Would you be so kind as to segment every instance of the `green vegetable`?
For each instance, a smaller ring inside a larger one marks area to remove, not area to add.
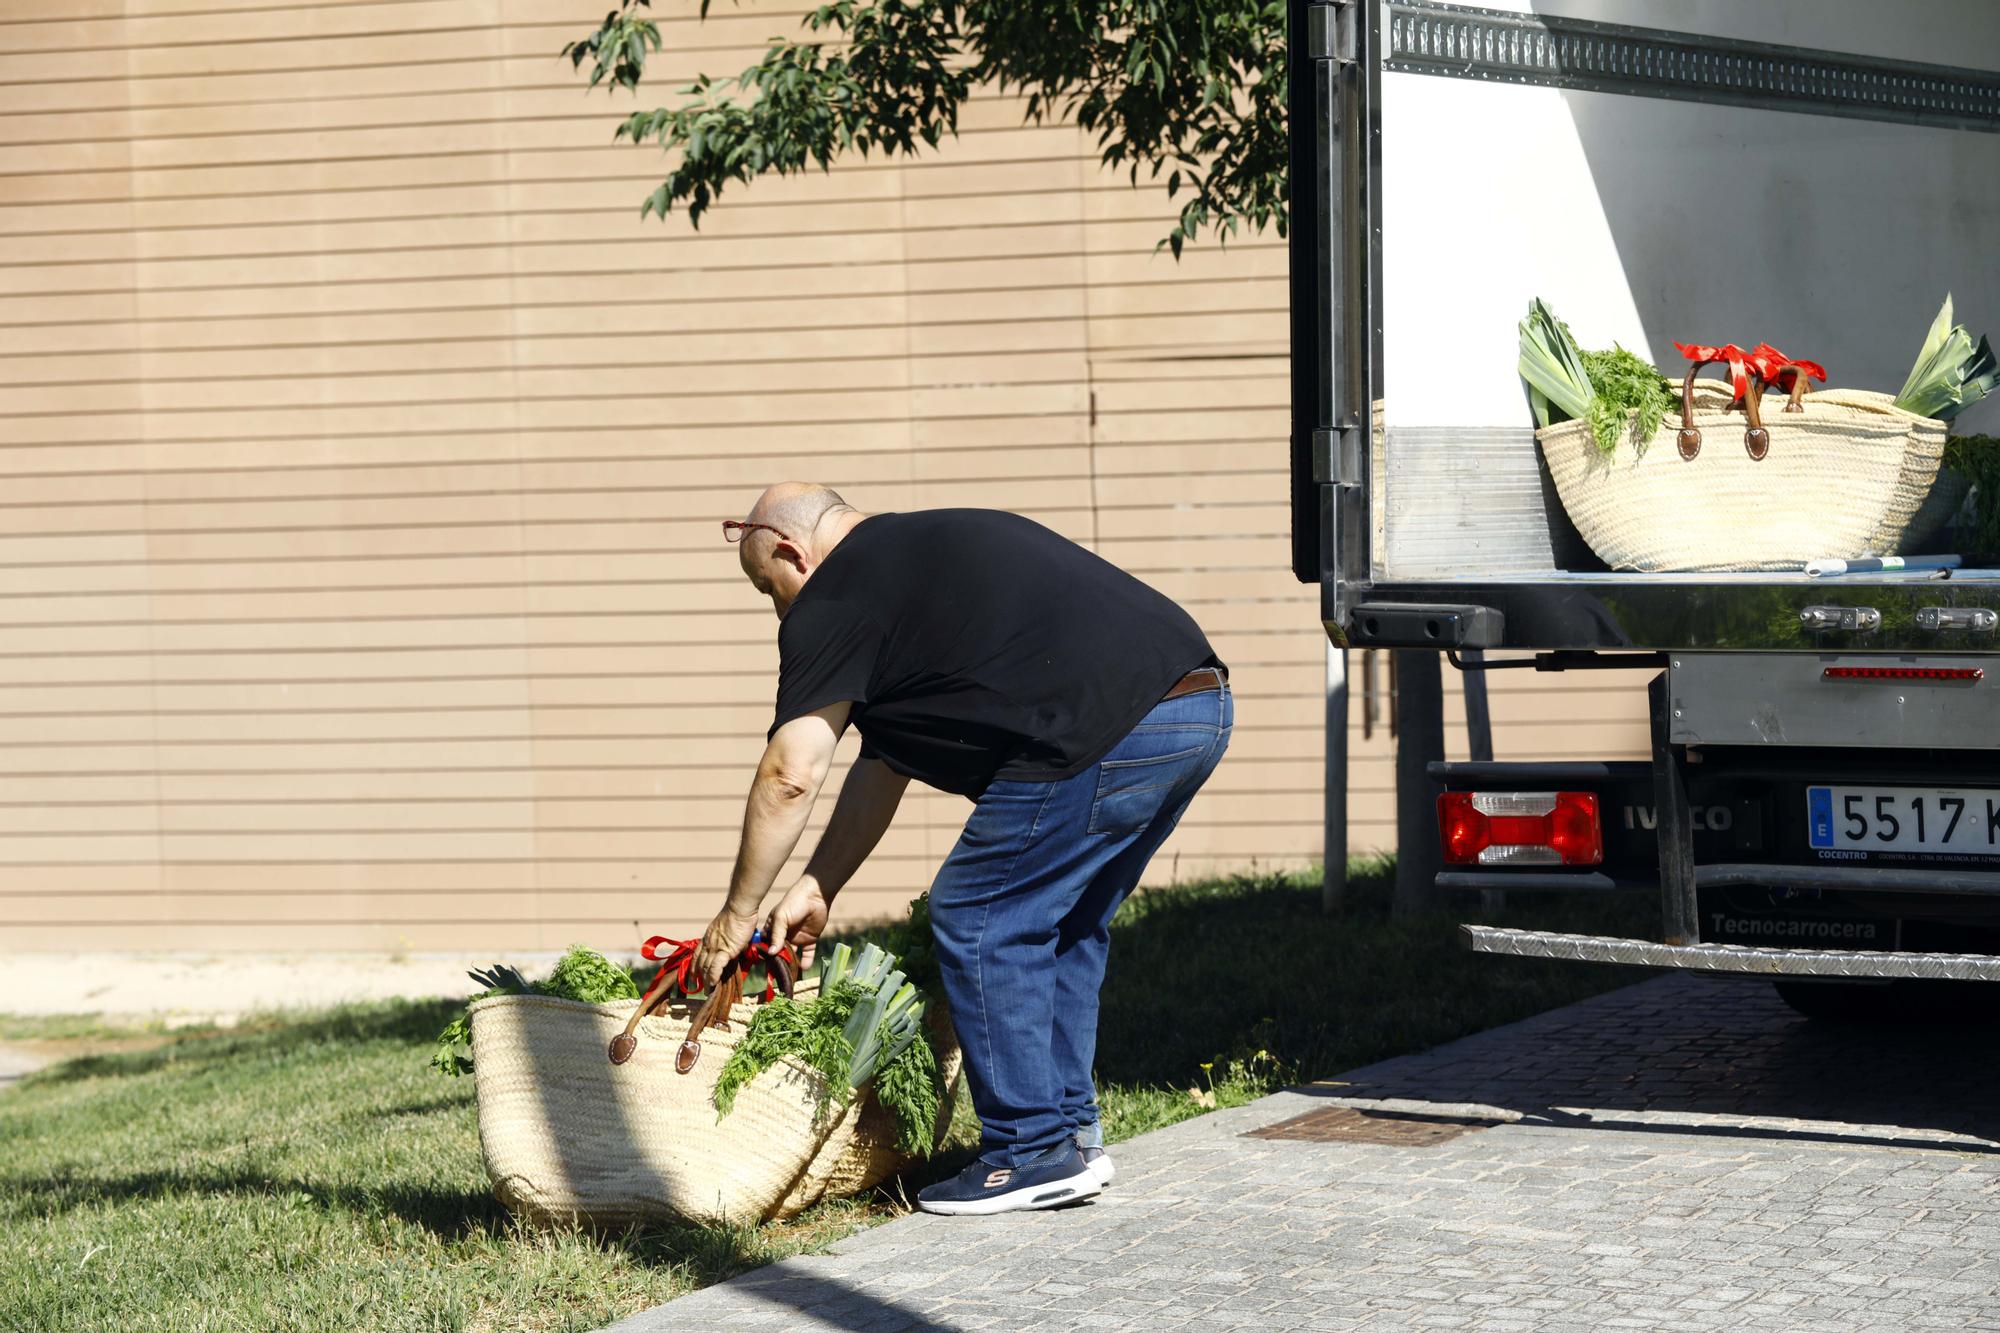
[[[602,955],[581,945],[573,945],[551,972],[548,978],[536,986],[538,993],[588,1003],[606,1003],[622,999],[637,999],[641,993],[629,970],[612,963]]]
[[[1583,357],[1568,329],[1538,297],[1534,299],[1519,326],[1520,345],[1519,372],[1528,387],[1531,403],[1539,426],[1546,427],[1559,421],[1586,419],[1589,415],[1594,392]]]
[[[1947,421],[2000,387],[2000,366],[1986,337],[1981,336],[1976,343],[1965,327],[1953,324],[1953,300],[1948,293],[1895,404],[1918,415]]]
[[[605,1003],[621,999],[639,998],[639,990],[630,973],[587,946],[573,945],[544,981],[531,983],[517,969],[501,964],[467,973],[474,982],[486,988],[466,1003],[470,1004],[497,994],[539,994],[591,1003]],[[472,1071],[469,1013],[461,1012],[441,1032],[430,1065],[441,1074],[459,1077]]]
[[[912,901],[905,919],[892,925],[883,933],[882,944],[887,951],[895,955],[908,980],[926,995],[941,995],[941,978],[935,952],[935,944],[930,919],[927,890]]]
[[[2000,555],[2000,438],[1978,435],[1952,437],[1947,441],[1943,465],[1962,474],[1977,488],[1974,496],[1970,532],[1960,532],[1959,548],[1967,554],[1988,557]]]
[[[1676,402],[1673,386],[1652,366],[1620,346],[1594,352],[1579,349],[1568,327],[1537,297],[1519,326],[1520,344],[1519,372],[1526,384],[1538,425],[1543,427],[1567,420],[1588,420],[1598,448],[1608,456],[1628,429],[1641,449]]]
[[[1597,447],[1607,455],[1615,450],[1619,436],[1627,430],[1629,414],[1638,413],[1630,423],[1630,433],[1636,447],[1642,449],[1658,429],[1666,413],[1677,408],[1677,396],[1671,384],[1654,367],[1615,343],[1611,350],[1583,352],[1583,359],[1595,394],[1588,414]]]
[[[897,957],[869,943],[858,954],[844,944],[835,946],[821,965],[820,994],[808,1003],[777,998],[759,1008],[718,1075],[715,1096],[719,1117],[729,1115],[737,1096],[759,1073],[789,1056],[822,1073],[831,1099],[843,1105],[872,1081],[879,1100],[897,1120],[897,1145],[907,1152],[928,1152],[942,1108],[935,1051],[922,1032],[924,1006],[917,988],[895,969]]]
[[[844,1036],[852,1053],[848,1080],[856,1089],[866,1084],[880,1066],[899,1052],[918,1032],[923,1010],[914,986],[906,984],[904,972],[892,970],[897,958],[871,943],[857,955],[845,945],[837,945],[823,975],[822,985],[850,982],[865,993],[844,1027]]]
[[[719,1074],[714,1095],[720,1118],[732,1111],[737,1094],[762,1071],[791,1055],[821,1073],[844,1106],[853,1087],[849,1080],[852,1047],[844,1034],[847,1022],[866,994],[854,984],[823,984],[819,993],[810,1003],[777,997],[759,1007]]]

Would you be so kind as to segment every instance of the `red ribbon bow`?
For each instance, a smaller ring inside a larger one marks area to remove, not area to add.
[[[641,950],[643,958],[663,963],[648,992],[658,986],[661,978],[671,971],[682,995],[691,995],[705,988],[705,980],[695,972],[695,956],[700,944],[699,940],[676,941],[663,936],[655,936],[646,941]],[[789,945],[772,953],[763,941],[755,940],[738,955],[739,965],[765,964],[766,980],[761,999],[768,1003],[777,992],[769,964],[773,956],[782,961],[796,974],[797,964]],[[659,946],[670,946],[671,951],[662,957]]]
[[[1746,352],[1734,343],[1717,346],[1680,344],[1676,341],[1675,346],[1687,359],[1698,364],[1716,361],[1726,362],[1730,370],[1734,404],[1746,395],[1752,372],[1761,381],[1787,390],[1800,373],[1824,383],[1827,377],[1825,371],[1818,363],[1790,358],[1768,343],[1760,343],[1755,349]]]
[[[1823,383],[1827,377],[1825,370],[1818,363],[1790,358],[1768,343],[1761,343],[1748,354],[1748,360],[1762,378],[1782,390],[1789,392],[1792,383],[1800,373]]]

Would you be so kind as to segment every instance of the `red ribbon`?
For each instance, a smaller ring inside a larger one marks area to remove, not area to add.
[[[1747,355],[1750,363],[1764,380],[1787,392],[1800,373],[1823,383],[1827,378],[1825,370],[1817,363],[1790,358],[1768,343],[1761,343]]]
[[[1689,361],[1699,364],[1716,361],[1726,362],[1729,368],[1733,392],[1732,403],[1744,397],[1749,386],[1748,353],[1733,343],[1719,346],[1681,344],[1676,341],[1675,345]]]
[[[1747,393],[1752,373],[1762,382],[1787,390],[1800,373],[1824,383],[1827,377],[1825,371],[1818,363],[1790,358],[1768,343],[1761,343],[1748,353],[1733,343],[1719,346],[1679,344],[1674,345],[1687,359],[1698,364],[1716,361],[1723,361],[1729,366],[1733,391],[1732,404],[1742,399]]]
[[[699,940],[676,941],[663,936],[654,936],[646,941],[641,950],[643,958],[663,963],[653,982],[647,989],[649,993],[660,984],[660,979],[671,972],[682,995],[692,995],[705,989],[705,980],[695,971],[695,956],[700,944]],[[761,999],[768,1003],[777,992],[769,964],[774,956],[785,963],[796,976],[797,964],[789,945],[773,953],[762,940],[755,940],[738,955],[739,967],[762,963],[766,970],[766,982]],[[670,946],[671,951],[662,957],[659,946]]]

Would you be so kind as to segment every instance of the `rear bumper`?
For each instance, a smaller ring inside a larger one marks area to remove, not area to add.
[[[1739,887],[1830,890],[1897,894],[2000,897],[2000,872],[1909,867],[1808,866],[1758,863],[1729,863],[1694,867],[1696,889]],[[1438,874],[1436,884],[1446,890],[1576,890],[1581,891],[1658,890],[1658,880],[1591,872],[1511,873],[1455,870]]]
[[[1513,956],[1610,963],[1765,977],[1837,977],[1867,979],[1920,978],[1924,979],[2000,981],[2000,957],[1984,955],[1845,950],[1805,950],[1710,944],[1673,945],[1641,940],[1466,925],[1461,927],[1468,947],[1475,952]]]
[[[1477,952],[1765,976],[2000,980],[2000,810],[2000,751],[1942,748],[1943,734],[1926,746],[1685,744],[1675,727],[1689,705],[1672,700],[1665,673],[1648,685],[1651,762],[1437,763],[1428,772],[1443,791],[1584,791],[1597,796],[1602,861],[1587,868],[1451,865],[1436,877],[1439,888],[1460,891],[1650,891],[1662,907],[1661,942],[1468,926],[1466,941]],[[1984,849],[1952,852],[1824,845],[1809,810],[1813,785],[1955,788],[1983,797]]]

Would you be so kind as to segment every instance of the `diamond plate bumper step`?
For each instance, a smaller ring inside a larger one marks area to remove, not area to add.
[[[1634,939],[1466,925],[1461,927],[1468,946],[1473,952],[1577,961],[1602,962],[1709,972],[1754,975],[1885,979],[1906,978],[2000,981],[2000,956],[1878,951],[1788,949],[1713,944],[1673,945]]]

